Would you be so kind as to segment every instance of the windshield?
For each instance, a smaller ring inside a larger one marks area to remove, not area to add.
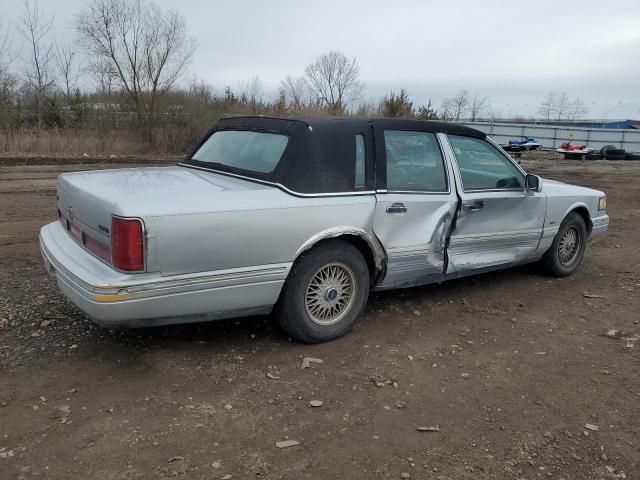
[[[269,173],[273,172],[281,158],[289,140],[286,135],[266,132],[248,131],[223,130],[216,132],[207,139],[193,155],[192,159],[200,162],[213,163],[235,168],[263,173]]]

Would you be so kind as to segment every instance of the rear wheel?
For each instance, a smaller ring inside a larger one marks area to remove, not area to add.
[[[586,248],[587,231],[585,223],[582,217],[577,212],[570,212],[562,223],[558,232],[551,246],[541,259],[541,264],[545,273],[555,276],[560,277],[571,275],[579,266],[583,258]]]
[[[297,340],[308,343],[317,343],[334,339],[348,332],[364,308],[368,299],[370,280],[368,265],[361,253],[349,243],[337,239],[322,244],[303,254],[294,264],[284,287],[277,309],[277,316],[280,324],[287,333]]]

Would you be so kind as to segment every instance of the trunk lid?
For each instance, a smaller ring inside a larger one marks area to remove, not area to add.
[[[112,216],[140,218],[144,221],[146,217],[188,214],[195,214],[214,211],[218,208],[227,208],[237,202],[219,202],[219,194],[225,192],[225,196],[233,194],[247,198],[252,192],[274,188],[253,182],[185,167],[174,166],[170,167],[150,167],[65,173],[58,177],[57,194],[57,207],[70,235],[83,245],[83,233],[110,250]]]

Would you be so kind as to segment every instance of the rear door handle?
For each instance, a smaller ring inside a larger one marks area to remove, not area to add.
[[[477,211],[481,209],[485,206],[485,202],[483,201],[474,201],[474,202],[463,205],[463,209],[466,210],[473,212]]]
[[[407,211],[407,207],[402,203],[393,203],[392,205],[386,208],[386,212],[389,213],[406,213]]]

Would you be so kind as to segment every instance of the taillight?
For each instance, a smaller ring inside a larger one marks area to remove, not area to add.
[[[80,229],[74,224],[69,220],[66,220],[66,227],[68,231],[71,235],[77,241],[81,243],[82,241],[82,233]]]
[[[111,264],[111,252],[109,246],[104,244],[97,240],[87,233],[83,232],[82,235],[82,243],[84,247],[98,257],[107,262]]]
[[[137,219],[129,219],[116,217],[112,217],[111,232],[111,253],[112,263],[115,268],[125,271],[140,271],[144,269],[144,239],[143,235],[142,222]]]

